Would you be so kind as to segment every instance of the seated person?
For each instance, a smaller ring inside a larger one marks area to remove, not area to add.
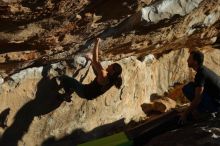
[[[219,112],[220,108],[220,77],[214,72],[208,68],[203,65],[204,55],[202,52],[198,51],[192,51],[187,61],[189,67],[196,71],[196,73],[194,81],[189,83],[183,87],[183,92],[186,97],[191,101],[190,105],[186,111],[181,114],[180,120],[183,122],[187,120],[188,115],[193,115],[193,113],[202,113],[207,112],[211,113],[215,112]]]

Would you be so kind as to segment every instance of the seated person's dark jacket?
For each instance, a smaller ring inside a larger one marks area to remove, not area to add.
[[[195,78],[195,86],[198,87],[204,87],[205,92],[207,92],[212,98],[219,103],[220,103],[220,77],[215,73],[211,70],[204,66],[201,66],[198,70],[196,75]]]

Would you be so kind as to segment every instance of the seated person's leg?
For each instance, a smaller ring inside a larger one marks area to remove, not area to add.
[[[186,84],[182,89],[184,95],[188,100],[192,101],[194,97],[195,93],[195,87],[194,82],[189,82],[191,83]]]
[[[209,93],[208,94],[205,90],[202,95],[203,96],[201,101],[198,107],[199,112],[217,112],[218,110],[218,104],[214,101],[213,97],[210,96]]]
[[[205,90],[203,93],[203,96],[201,101],[197,108],[198,112],[207,112],[207,111],[211,112],[215,112],[217,109],[217,107],[213,99],[212,100],[212,96],[211,98]],[[184,86],[182,90],[184,95],[185,95],[185,97],[191,101],[193,100],[195,93],[195,86],[193,82],[192,82],[188,83],[188,84]]]
[[[190,101],[192,101],[195,97],[195,87],[194,82],[189,82],[191,83],[186,84],[182,89],[184,96]],[[194,111],[193,110],[193,114],[192,112],[188,114],[187,119],[187,120],[192,121],[194,118],[194,116],[193,116],[198,109]]]

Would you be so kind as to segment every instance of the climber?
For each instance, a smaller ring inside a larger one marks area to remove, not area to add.
[[[204,58],[204,54],[201,52],[196,50],[191,52],[189,57],[187,61],[188,63],[188,67],[189,67],[196,71],[196,76],[195,74],[194,82],[191,82],[184,86],[182,90],[184,95],[191,101],[190,106],[184,112],[180,114],[180,118],[179,123],[184,123],[192,114],[192,117],[196,118],[196,115],[206,112],[211,113],[219,112],[220,110],[220,77],[214,72],[208,68],[203,65]]]
[[[71,96],[72,92],[76,92],[79,96],[86,99],[91,100],[104,93],[114,85],[115,87],[119,89],[122,84],[122,80],[121,75],[122,71],[122,67],[117,63],[110,64],[106,69],[103,68],[99,60],[98,55],[99,48],[99,44],[101,40],[100,38],[97,38],[94,47],[92,54],[90,53],[85,56],[88,61],[91,61],[91,64],[94,72],[96,76],[94,80],[91,83],[87,84],[81,84],[80,82],[73,78],[66,76],[66,75],[59,77],[60,82],[63,87],[65,91],[64,99],[69,102],[71,101]]]

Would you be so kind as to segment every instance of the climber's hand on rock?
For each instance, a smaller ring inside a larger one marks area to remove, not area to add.
[[[93,55],[91,53],[87,53],[86,55],[85,53],[85,58],[90,61],[92,61]]]

